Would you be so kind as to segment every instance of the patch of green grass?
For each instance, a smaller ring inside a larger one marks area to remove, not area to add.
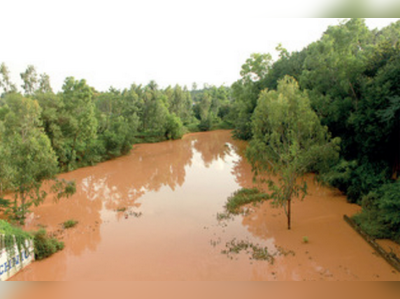
[[[302,242],[307,244],[309,242],[309,238],[306,236],[304,236],[302,240],[304,241]]]
[[[68,220],[63,223],[63,227],[66,229],[72,228],[73,227],[77,225],[78,223],[79,222],[73,219],[69,219],[71,220]]]
[[[249,189],[245,188],[242,188],[234,193],[229,197],[227,202],[225,206],[225,209],[230,213],[236,215],[240,213],[240,208],[244,205],[252,203],[256,204],[264,201],[270,199],[270,195],[262,192],[256,188]]]

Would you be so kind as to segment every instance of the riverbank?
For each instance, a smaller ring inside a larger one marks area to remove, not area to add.
[[[50,199],[40,206],[33,209],[25,227],[28,231],[43,226],[59,235],[65,243],[65,249],[46,260],[34,263],[15,276],[12,280],[277,280],[281,281],[304,280],[400,280],[400,276],[381,258],[374,254],[372,248],[343,221],[343,214],[351,215],[360,211],[359,206],[346,203],[346,197],[332,189],[316,185],[312,176],[308,177],[309,194],[304,201],[294,201],[293,206],[293,227],[291,231],[286,230],[286,218],[282,210],[273,208],[267,203],[253,209],[245,216],[240,215],[231,220],[217,221],[217,213],[221,212],[228,196],[240,187],[252,187],[251,167],[242,155],[246,142],[232,140],[229,130],[188,134],[181,140],[137,145],[129,155],[59,176],[66,179],[76,179],[77,191],[75,195],[56,204]],[[267,248],[274,257],[274,263],[252,259],[247,252],[226,255],[222,253],[233,240],[246,242]],[[74,229],[62,230],[61,223],[69,219],[80,221]],[[303,242],[304,237],[308,237],[308,243]]]

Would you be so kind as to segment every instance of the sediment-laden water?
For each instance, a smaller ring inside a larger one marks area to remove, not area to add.
[[[182,140],[135,146],[130,155],[92,167],[81,169],[59,176],[66,179],[76,179],[77,192],[73,197],[54,203],[50,197],[43,205],[34,209],[27,222],[26,229],[30,230],[45,226],[47,230],[56,233],[65,243],[65,249],[46,260],[34,263],[15,276],[13,280],[259,280],[399,280],[400,276],[361,239],[342,219],[344,213],[350,215],[359,211],[359,207],[346,203],[346,198],[334,190],[314,184],[312,176],[308,176],[309,194],[303,202],[295,201],[293,205],[293,230],[287,231],[284,210],[272,208],[268,202],[257,208],[250,207],[247,216],[238,216],[231,220],[217,221],[217,213],[221,212],[228,196],[239,188],[252,186],[251,168],[242,155],[246,143],[232,140],[229,130],[186,135]],[[72,229],[63,230],[61,223],[69,219],[76,219],[80,223]],[[256,260],[252,254],[252,247],[263,249],[265,260]],[[303,242],[304,237],[308,238],[308,243]]]

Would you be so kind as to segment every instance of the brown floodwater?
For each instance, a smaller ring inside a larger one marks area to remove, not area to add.
[[[286,217],[282,209],[274,208],[267,202],[258,207],[248,206],[246,215],[239,215],[232,219],[217,221],[217,213],[221,213],[228,196],[241,187],[253,186],[251,168],[242,155],[247,143],[233,140],[228,130],[215,132],[188,134],[181,140],[150,144],[136,145],[128,156],[60,175],[63,179],[76,180],[77,190],[75,195],[56,203],[50,198],[41,206],[34,208],[27,221],[26,230],[33,230],[43,226],[65,242],[65,249],[45,260],[35,262],[14,276],[12,280],[83,280],[87,281],[102,280],[338,280],[400,280],[400,275],[381,258],[375,254],[373,250],[343,219],[344,214],[351,215],[359,211],[359,207],[347,203],[345,198],[338,191],[317,185],[311,175],[307,177],[309,190],[304,201],[293,201],[292,231],[286,230]],[[273,261],[254,260],[249,252],[224,254],[228,244],[241,241],[263,247],[274,257]],[[66,230],[62,230],[62,223],[70,218],[80,221],[76,227]],[[303,242],[304,237],[308,237],[308,243]]]

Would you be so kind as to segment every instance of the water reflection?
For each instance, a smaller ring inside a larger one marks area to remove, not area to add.
[[[208,167],[212,164],[213,161],[220,159],[224,161],[225,156],[230,154],[232,150],[229,145],[232,141],[231,137],[225,132],[217,132],[211,135],[206,133],[197,135],[194,144],[194,149],[200,153],[205,166]],[[191,139],[190,137],[187,139]]]
[[[48,202],[34,210],[34,218],[29,224],[30,228],[44,223],[50,231],[60,229],[60,223],[69,219],[77,219],[79,223],[77,229],[65,232],[66,249],[49,260],[35,264],[37,270],[21,274],[22,279],[63,279],[72,275],[69,264],[73,264],[83,257],[87,260],[93,255],[89,253],[116,250],[103,242],[101,238],[110,238],[111,229],[128,229],[133,234],[148,232],[155,238],[164,239],[162,231],[153,231],[150,227],[162,222],[170,237],[182,229],[182,223],[195,226],[198,221],[202,225],[215,220],[213,214],[220,209],[229,194],[241,186],[252,186],[251,168],[242,156],[247,143],[232,140],[229,131],[217,131],[210,133],[189,134],[179,141],[137,145],[129,155],[91,167],[81,169],[60,176],[66,179],[74,179],[77,184],[77,191],[74,196],[57,204]],[[132,213],[146,217],[135,222],[135,227],[128,227],[126,220]],[[139,254],[143,255],[142,249],[148,251],[147,247],[135,246]],[[127,227],[115,228],[115,222]],[[201,238],[192,243],[204,244]],[[50,272],[55,272],[51,278],[46,275]],[[188,177],[191,181],[185,184]],[[142,242],[147,242],[142,236]],[[153,194],[150,199],[148,194]]]
[[[31,265],[13,278],[17,280],[252,280],[296,280],[319,271],[325,276],[327,269],[315,270],[320,264],[321,256],[315,254],[301,242],[302,236],[309,236],[311,241],[325,240],[325,231],[338,235],[334,240],[342,238],[341,231],[348,228],[341,218],[344,213],[352,214],[346,205],[337,212],[339,216],[337,222],[324,222],[327,218],[320,213],[333,212],[337,207],[337,203],[328,190],[310,187],[307,202],[314,201],[314,205],[302,209],[294,202],[294,229],[288,233],[282,209],[271,209],[268,203],[244,217],[238,216],[226,225],[217,225],[216,214],[222,210],[228,196],[241,187],[253,187],[251,167],[244,158],[246,143],[232,140],[228,131],[215,132],[190,134],[178,141],[137,145],[129,155],[91,167],[81,169],[60,176],[66,179],[76,179],[77,191],[74,196],[54,204],[51,199],[35,209],[27,228],[37,229],[38,225],[44,225],[51,231],[61,230],[61,222],[74,218],[80,222],[77,227],[63,232],[66,248],[49,259]],[[249,261],[244,252],[231,260],[220,253],[226,243],[236,239],[268,247],[269,253],[274,254],[282,248],[296,250],[296,258],[277,255],[275,265],[258,261]],[[325,264],[330,268],[334,267],[331,257],[336,242],[320,242],[324,247],[321,252],[328,252]],[[314,226],[316,216],[325,228],[317,230]],[[338,255],[346,257],[347,251],[345,245]],[[366,261],[371,252],[367,249],[361,260]],[[354,241],[352,237],[342,244],[349,244]],[[296,219],[303,219],[301,226],[296,224]],[[361,248],[362,244],[356,243],[352,248]],[[387,278],[383,272],[379,272],[382,278]],[[302,266],[297,262],[300,257]]]

